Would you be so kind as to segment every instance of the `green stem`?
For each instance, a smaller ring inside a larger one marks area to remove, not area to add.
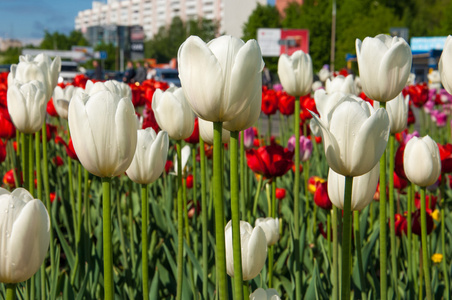
[[[244,281],[243,284],[243,291],[244,295],[243,299],[246,300],[248,300],[250,298],[249,295],[249,286],[247,281]]]
[[[273,245],[269,247],[268,260],[268,288],[273,288],[273,274],[274,254],[274,247]],[[271,216],[269,217],[276,218],[276,177],[272,179],[271,186]]]
[[[247,200],[245,190],[246,175],[245,174],[245,160],[244,139],[244,131],[242,131],[240,135],[240,182],[241,200],[240,204],[241,208],[241,219],[244,220],[246,219],[246,204]]]
[[[104,299],[109,300],[114,299],[113,271],[112,243],[111,213],[111,178],[107,177],[102,177],[103,197],[103,247],[104,275]]]
[[[177,180],[178,184],[177,195],[177,213],[178,235],[178,242],[177,265],[177,291],[176,300],[182,300],[182,292],[183,270],[183,237],[184,231],[183,209],[183,194],[182,179],[181,144],[180,139],[177,143]]]
[[[331,254],[332,256],[331,241],[331,213],[328,213],[327,216],[327,250],[329,262],[331,263],[331,258],[332,260]]]
[[[364,274],[362,258],[362,243],[360,239],[360,236],[361,238],[360,232],[359,211],[354,211],[354,231],[355,249],[356,247],[358,265],[359,275],[361,287],[361,294],[362,300],[364,300],[367,298],[366,291],[365,277]]]
[[[294,115],[295,147],[295,160],[294,183],[293,191],[294,199],[294,227],[293,242],[296,246],[295,249],[298,250],[300,232],[299,225],[299,188],[300,174],[299,170],[300,160],[299,156],[300,150],[299,140],[300,138],[300,98],[296,96],[295,103]],[[300,300],[301,296],[302,280],[299,263],[299,251],[296,251],[295,256],[295,261],[296,261],[294,270],[296,283],[295,281],[296,300]]]
[[[206,162],[204,144],[204,142],[200,135],[200,156],[201,178],[201,207],[202,229],[202,258],[203,276],[202,274],[203,282],[203,299],[208,299],[208,250],[207,246],[208,242],[208,237],[207,233],[208,225],[207,210],[207,206],[206,187],[207,189],[206,180]]]
[[[339,258],[339,251],[338,242],[339,238],[338,223],[338,217],[339,209],[335,206],[333,206],[332,213],[333,240],[333,255],[332,274],[332,278],[333,292],[332,299],[335,300],[339,300],[340,287],[339,282],[339,270],[338,266],[339,266],[338,262]]]
[[[68,155],[68,174],[69,190],[69,194],[71,209],[74,212],[76,212],[76,208],[75,199],[73,191],[73,181],[72,164],[72,160]],[[75,235],[77,235],[76,231],[77,227],[77,221],[75,216],[72,217],[73,223],[73,228]]]
[[[305,210],[303,215],[305,214],[307,217],[309,214],[310,205],[309,196],[308,184],[309,176],[309,161],[307,161],[303,163],[303,170],[304,184],[305,204]],[[315,228],[315,223],[312,223],[313,228]]]
[[[192,172],[193,178],[192,195],[192,199],[193,205],[195,209],[195,213],[193,215],[193,220],[194,220],[193,224],[197,224],[197,213],[196,213],[198,205],[197,196],[197,176],[198,178],[196,163],[197,165],[196,154],[196,145],[192,145]]]
[[[28,164],[29,172],[28,174],[29,178],[28,177],[29,190],[30,194],[34,195],[34,171],[33,156],[34,152],[33,141],[33,134],[27,134],[28,152],[29,162],[28,160],[29,166]]]
[[[6,300],[15,300],[16,298],[16,288],[17,284],[15,283],[11,284],[6,284]]]
[[[426,212],[425,187],[421,187],[421,229],[422,249],[423,267],[425,283],[426,294],[426,298],[430,300],[432,299],[432,295],[430,275],[429,261],[428,252],[427,235]]]
[[[445,241],[445,204],[446,206],[445,199],[445,180],[443,175],[441,182],[441,194],[440,192],[441,198],[441,247],[443,255],[442,266],[445,286],[445,290],[444,295],[446,300],[450,300],[450,287],[449,276],[447,268],[446,250]]]
[[[222,166],[223,164],[222,155],[222,122],[214,122],[214,140],[213,157],[214,161],[213,170],[213,190],[215,214],[216,251],[216,277],[218,278],[219,288],[219,299],[224,300],[228,299],[227,292],[226,264],[225,261],[225,246],[224,223],[224,212]]]
[[[267,132],[267,145],[270,145],[271,141],[271,115],[268,115]]]
[[[398,292],[398,282],[397,275],[398,277],[397,266],[397,251],[395,231],[395,214],[394,191],[394,159],[395,155],[394,150],[394,143],[395,139],[393,133],[389,137],[389,211],[390,209],[389,218],[390,229],[391,259],[392,271],[393,289],[395,292],[397,300],[401,298]]]
[[[257,207],[261,190],[262,188],[263,180],[263,176],[260,176],[258,182],[257,189],[256,187],[256,192],[254,200],[253,209],[253,216],[256,216]]]
[[[238,168],[238,139],[239,131],[232,131],[230,134],[230,175],[231,197],[231,206],[232,228],[233,254],[234,276],[234,289],[235,299],[243,299],[243,277],[242,272],[241,249],[240,219],[239,189]]]
[[[412,207],[414,195],[415,193],[414,184],[410,183],[407,198],[407,241],[408,245],[407,249],[408,255],[408,265],[407,269],[408,275],[408,280],[410,292],[410,299],[414,299],[415,288],[414,281],[415,276],[414,273],[415,271],[413,267],[413,254],[414,248],[413,250],[412,233]]]
[[[342,281],[341,300],[350,299],[350,284],[351,273],[350,271],[351,265],[351,205],[352,191],[353,177],[347,176],[345,178],[344,205],[343,216],[343,232],[342,245],[343,249],[342,254]]]
[[[380,294],[381,300],[387,300],[387,227],[386,198],[386,149],[380,159],[380,202],[379,200],[380,208],[379,214],[380,228]],[[380,106],[386,110],[386,102],[380,102]]]
[[[149,299],[148,274],[148,236],[147,232],[148,224],[148,191],[147,184],[142,184],[141,187],[142,212],[142,226],[141,230],[142,230],[141,234],[142,242],[142,281],[143,295],[143,299]]]

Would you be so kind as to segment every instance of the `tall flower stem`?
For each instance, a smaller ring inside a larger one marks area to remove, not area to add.
[[[256,192],[254,200],[253,209],[253,216],[256,216],[257,206],[260,194],[260,192],[262,188],[263,180],[263,176],[260,176],[258,182],[257,189],[256,187]]]
[[[274,247],[273,245],[269,247],[268,260],[268,274],[269,272],[268,279],[268,288],[272,288],[273,286],[273,274],[274,254]],[[272,179],[271,186],[271,213],[270,217],[275,218],[276,218],[276,177]]]
[[[234,289],[235,299],[243,299],[243,279],[242,272],[241,249],[240,219],[239,189],[238,168],[238,139],[239,131],[232,131],[230,134],[230,175],[231,197],[231,208],[233,244],[233,254],[234,276]]]
[[[432,295],[430,275],[429,261],[428,252],[427,235],[426,212],[426,205],[425,192],[426,188],[421,186],[421,229],[422,251],[422,257],[424,274],[426,294],[426,298],[430,300],[432,299]]]
[[[445,182],[444,175],[441,180],[441,191],[440,196],[441,194],[441,250],[443,254],[442,266],[445,286],[445,299],[448,300],[450,299],[450,286],[446,255],[445,236],[445,204],[446,206],[445,199]]]
[[[111,178],[107,177],[102,177],[103,197],[103,239],[104,281],[104,299],[109,300],[114,299],[113,271],[112,243],[111,215]]]
[[[408,275],[408,283],[410,294],[410,299],[414,298],[414,280],[413,257],[412,230],[412,226],[407,226],[407,241],[408,245],[407,249],[408,257],[408,265],[407,269]],[[414,186],[411,182],[408,189],[407,202],[407,224],[411,224],[411,217],[413,200],[413,196],[415,192],[414,190]]]
[[[245,159],[244,138],[244,131],[242,131],[240,135],[240,185],[241,199],[240,203],[241,209],[241,219],[244,220],[246,219],[246,205],[247,199],[246,194],[245,183],[247,179],[247,177],[245,173]]]
[[[401,299],[398,292],[398,284],[397,275],[398,277],[397,266],[396,240],[395,231],[395,215],[394,192],[394,156],[395,158],[394,149],[394,143],[395,139],[393,134],[390,134],[389,139],[389,208],[390,212],[389,215],[390,233],[391,255],[392,274],[393,286],[397,299]]]
[[[36,170],[37,192],[37,199],[39,199],[43,202],[42,185],[41,163],[40,135],[39,131],[35,133],[35,148]],[[45,260],[44,262],[41,266],[41,278],[40,276],[41,282],[41,298],[45,300],[46,288],[45,290],[46,283],[45,279],[46,275],[46,267]]]
[[[208,299],[208,236],[207,231],[208,225],[207,210],[207,206],[206,187],[207,189],[206,180],[206,164],[205,155],[204,142],[200,135],[199,143],[200,141],[200,156],[201,178],[201,207],[202,229],[202,260],[203,276],[202,274],[203,282],[203,287],[202,289],[203,299]]]
[[[213,170],[213,194],[215,214],[216,251],[216,275],[218,279],[219,289],[219,299],[224,300],[228,299],[227,292],[226,262],[225,257],[225,245],[224,222],[224,212],[222,166],[223,164],[222,155],[222,122],[214,122],[214,140],[213,157],[214,161]]]
[[[143,299],[149,299],[148,274],[148,264],[149,266],[148,259],[148,236],[147,232],[148,224],[148,188],[147,184],[141,184],[141,190],[142,212],[142,226],[141,230],[142,230],[141,234],[142,244],[142,281],[143,295]]]
[[[380,294],[381,300],[387,300],[387,228],[386,199],[386,149],[380,159],[380,202],[379,200],[380,208],[379,214],[380,228]],[[380,106],[386,110],[386,103],[381,101]]]
[[[353,212],[354,216],[353,215],[354,222],[354,231],[355,249],[356,247],[358,265],[359,275],[361,287],[361,294],[362,300],[364,300],[367,298],[366,291],[365,277],[364,274],[362,256],[362,247],[360,231],[359,212],[360,211],[355,211]]]
[[[6,300],[15,300],[16,298],[16,288],[17,284],[13,283],[15,284],[6,284]]]
[[[183,197],[182,174],[181,146],[181,142],[179,139],[177,142],[177,180],[178,184],[177,195],[177,213],[178,235],[178,242],[177,265],[177,291],[176,300],[182,300],[182,291],[183,269],[183,228],[184,221],[183,218]]]
[[[332,278],[333,292],[332,299],[335,300],[339,300],[340,287],[339,282],[339,270],[338,266],[339,266],[338,262],[339,256],[339,249],[338,242],[339,238],[338,225],[338,217],[339,209],[335,206],[333,206],[332,213],[333,238],[333,253],[332,274]]]
[[[295,280],[296,300],[301,300],[301,295],[302,281],[299,262],[300,262],[299,245],[299,237],[300,233],[299,224],[299,188],[300,174],[299,170],[300,160],[299,156],[300,150],[300,146],[299,142],[300,136],[300,98],[296,96],[295,101],[294,118],[295,144],[295,160],[294,183],[293,191],[294,199],[294,232],[293,236],[294,240],[295,260]]]
[[[350,299],[350,282],[351,274],[350,270],[351,264],[351,203],[352,191],[353,177],[345,176],[344,206],[343,217],[343,222],[342,255],[342,280],[341,299]]]

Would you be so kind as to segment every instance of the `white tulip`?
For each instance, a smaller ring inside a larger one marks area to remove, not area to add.
[[[438,69],[440,74],[440,78],[443,85],[449,94],[452,94],[452,73],[451,69],[452,63],[452,36],[450,35],[449,35],[446,40],[438,65]]]
[[[129,178],[133,181],[140,184],[148,184],[157,180],[163,172],[167,158],[168,146],[168,134],[164,131],[160,131],[157,135],[153,129],[149,127],[150,128],[138,130],[136,150],[132,161],[126,172]]]
[[[257,227],[253,228],[250,224],[244,221],[240,221],[240,231],[242,263],[242,272],[243,280],[250,280],[256,277],[261,271],[265,263],[267,256],[267,242],[265,234],[261,227]],[[233,251],[232,228],[232,223],[230,220],[225,227],[226,264],[227,273],[232,277],[234,276]]]
[[[181,162],[182,168],[181,166],[182,172],[182,176],[185,177],[185,168],[187,164],[189,158],[191,154],[191,150],[189,145],[185,145],[181,150]],[[177,172],[178,167],[178,163],[177,154],[175,154],[174,157],[174,172],[169,173],[172,175],[176,175],[177,177],[178,171]]]
[[[54,106],[58,114],[61,118],[67,119],[68,117],[68,111],[69,103],[76,89],[74,86],[66,86],[64,89],[59,86],[56,86],[52,95]]]
[[[313,70],[311,56],[299,49],[290,56],[283,54],[279,57],[278,64],[278,75],[283,87],[287,92],[289,94],[297,97],[307,95],[311,91],[313,79]]]
[[[356,41],[356,48],[357,58],[362,87],[365,94],[371,99],[382,102],[387,102],[395,98],[404,88],[410,74],[412,61],[412,55],[410,47],[404,39],[399,37],[392,37],[388,35],[380,34],[374,38],[366,37],[362,43],[358,38]]]
[[[261,82],[264,64],[259,46],[256,40],[250,40],[246,43],[239,39],[231,36],[222,36],[215,39],[206,44],[199,37],[191,36],[180,46],[178,53],[179,75],[186,98],[195,114],[202,119],[214,122],[223,122],[231,120],[248,107],[250,102],[255,99],[256,93],[261,94],[261,90],[256,88],[257,82]]]
[[[256,219],[255,224],[256,228],[258,226],[262,228],[264,231],[267,241],[267,245],[270,246],[274,245],[279,239],[279,219],[277,218],[273,218],[270,217],[266,218],[260,218]]]
[[[175,140],[181,140],[190,137],[193,132],[194,128],[195,117],[184,95],[182,88],[173,87],[165,91],[158,89],[154,92],[152,103],[152,108],[154,112],[155,118],[159,126],[168,133],[169,137]]]
[[[25,281],[33,276],[40,268],[46,256],[49,247],[50,235],[50,222],[48,213],[41,200],[35,198],[26,190],[22,188],[15,189],[12,193],[0,187],[0,230],[1,234],[0,251],[0,282],[7,283],[17,283]]]
[[[7,93],[8,103],[8,111],[15,126],[20,132],[31,134],[41,130],[46,114],[46,102],[47,104],[45,89],[42,83],[36,80],[34,80],[21,84],[17,81],[13,84],[9,86]]]
[[[213,122],[211,122],[198,118],[199,132],[200,135],[204,142],[210,145],[213,145],[214,136],[214,132],[213,127],[214,126]],[[222,133],[222,143],[228,143],[230,139],[230,131],[226,130],[223,126]]]
[[[397,97],[390,101],[386,103],[386,108],[389,118],[391,131],[391,134],[402,132],[407,126],[408,111],[409,95],[404,97],[401,92]],[[378,108],[380,103],[376,101],[374,103],[374,108]]]
[[[98,82],[94,83],[93,81],[89,80],[88,80],[85,87],[85,93],[87,93],[91,95],[99,91],[109,91],[115,94],[120,96],[120,98],[128,98],[131,102],[132,100],[132,92],[130,87],[125,83],[116,81],[117,80],[110,80],[103,82]]]
[[[269,289],[265,290],[262,288],[257,288],[250,296],[250,300],[279,300],[281,299],[278,293],[275,289]]]
[[[347,94],[351,94],[355,95],[356,93],[353,75],[349,75],[346,77],[345,77],[341,75],[334,77],[332,80],[328,79],[326,80],[325,87],[326,92],[329,94],[336,92],[341,92]]]

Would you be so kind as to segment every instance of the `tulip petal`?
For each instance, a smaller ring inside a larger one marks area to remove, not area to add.
[[[242,241],[243,239],[242,250],[243,280],[248,280],[252,279],[258,275],[262,269],[265,263],[267,256],[267,242],[265,234],[260,226],[254,228],[251,234],[247,240],[245,238],[242,234],[242,230],[241,228]]]

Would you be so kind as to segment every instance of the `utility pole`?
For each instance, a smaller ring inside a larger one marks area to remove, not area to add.
[[[331,39],[331,47],[330,68],[330,72],[334,72],[335,58],[335,45],[336,25],[336,0],[331,0],[333,1],[332,6],[332,20]]]

